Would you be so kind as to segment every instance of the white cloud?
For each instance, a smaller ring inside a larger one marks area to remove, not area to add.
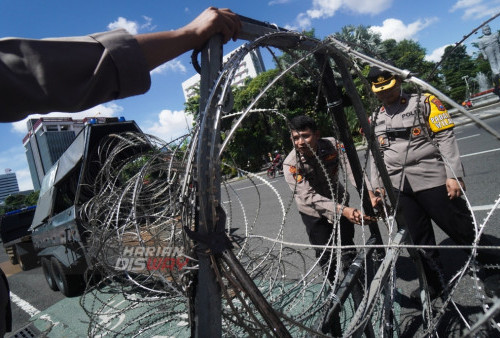
[[[29,190],[33,190],[34,189],[32,181],[30,172],[28,167],[26,167],[26,168],[15,171],[18,182],[20,192],[21,191]]]
[[[144,23],[141,23],[134,21],[126,19],[127,18],[120,17],[115,21],[108,24],[107,28],[110,30],[120,29],[121,28],[127,30],[130,34],[134,35],[140,32],[149,31],[153,31],[157,26],[152,24],[153,18],[146,16],[142,16]]]
[[[472,20],[477,19],[488,18],[496,14],[500,11],[500,6],[496,5],[497,6],[493,6],[489,4],[484,4],[486,5],[481,5],[473,8],[469,8],[465,10],[464,14],[461,19],[468,20]]]
[[[496,14],[500,11],[500,6],[498,0],[492,0],[488,1],[480,0],[458,0],[452,7],[449,11],[452,12],[463,10],[462,20],[476,20],[490,17]]]
[[[311,20],[309,16],[308,17],[305,13],[301,13],[297,16],[296,20],[298,27],[299,27],[303,30],[306,30],[311,27]],[[296,30],[296,27],[292,27],[294,28],[290,30]]]
[[[483,1],[481,0],[460,0],[456,2],[450,10],[450,12],[454,12],[454,11],[462,9],[471,7],[481,3]]]
[[[392,4],[393,0],[344,0],[344,6],[354,13],[375,15],[380,13],[384,11],[389,8]]]
[[[438,20],[437,18],[427,18],[423,20],[420,19],[412,23],[405,25],[402,21],[398,19],[391,18],[383,21],[382,26],[371,26],[369,30],[376,33],[380,33],[383,40],[388,39],[395,39],[396,41],[400,41],[406,39],[414,39],[418,32],[422,30]]]
[[[141,24],[140,29],[142,31],[153,31],[157,26],[152,24],[152,18],[146,16],[142,16],[145,21],[145,23],[143,24]]]
[[[337,10],[341,8],[345,0],[313,0],[313,5],[312,9],[307,10],[307,16],[312,19],[323,18],[327,18],[333,16]]]
[[[158,116],[158,121],[153,123],[153,125],[145,129],[148,134],[154,135],[168,142],[181,136],[188,133],[188,127],[191,128],[193,120],[193,115],[187,114],[183,111],[174,111],[166,109],[160,112]]]
[[[151,75],[156,74],[164,74],[169,71],[171,71],[181,73],[186,73],[187,69],[186,68],[179,59],[173,59],[166,63],[159,66],[153,70],[151,71]]]
[[[109,23],[107,27],[108,27],[109,30],[121,29],[120,28],[127,30],[130,34],[134,34],[133,35],[138,33],[138,23],[134,21],[130,21],[122,17],[119,17],[116,21]]]
[[[369,14],[374,15],[382,12],[390,7],[393,0],[313,0],[313,8],[307,11],[307,15],[312,19],[319,18],[328,18],[333,16],[335,12],[341,9],[345,9],[354,13],[361,14]]]
[[[311,19],[325,19],[334,16],[336,12],[342,9],[357,14],[365,14],[374,15],[382,12],[390,7],[393,1],[394,0],[313,0],[312,8],[306,11],[306,13],[300,13],[296,19],[297,25],[303,29],[308,29],[311,25]]]
[[[17,178],[20,191],[29,190],[33,189],[33,186],[27,161],[24,147],[20,145],[0,152],[0,173],[4,174],[4,169],[10,168],[15,173]]]
[[[447,45],[440,47],[432,51],[432,53],[428,55],[426,55],[424,59],[427,61],[437,62],[441,61],[441,59],[443,55],[446,48],[452,45]]]
[[[28,117],[23,120],[12,123],[12,131],[16,133],[25,134],[27,133],[27,128],[26,123],[27,119],[33,118],[44,117],[70,117],[76,119],[82,119],[86,117],[108,117],[117,116],[124,108],[114,103],[108,103],[106,104],[101,104],[87,110],[81,112],[73,113],[52,112],[52,113],[42,115],[38,114],[29,115]]]

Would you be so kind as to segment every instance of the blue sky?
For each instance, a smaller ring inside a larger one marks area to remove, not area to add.
[[[185,1],[151,0],[134,1],[130,0],[89,0],[85,1],[37,0],[0,0],[0,36],[7,37],[39,38],[83,35],[118,28],[127,28],[132,34],[175,29],[189,22],[208,6],[227,7],[239,14],[294,30],[315,29],[317,38],[323,38],[349,24],[370,26],[376,31],[381,33],[383,38],[410,39],[416,40],[426,49],[429,59],[438,61],[445,47],[458,41],[481,23],[500,11],[500,0],[443,0],[439,1],[381,0],[297,0],[207,1],[195,0]],[[183,112],[184,99],[180,83],[196,73],[190,63],[190,52],[152,71],[152,87],[146,94],[104,104],[74,116],[124,116],[130,120],[135,120],[143,131],[154,134],[168,140],[181,135],[186,128],[186,118]],[[21,190],[33,189],[22,142],[27,131],[24,120],[16,123],[0,123],[0,174],[6,168],[11,168],[17,175]],[[467,41],[469,54],[478,51],[469,45],[480,36],[476,34]],[[245,42],[241,41],[231,42],[224,48],[228,52]],[[493,31],[500,29],[500,18],[489,23]],[[60,112],[52,116],[61,116]]]

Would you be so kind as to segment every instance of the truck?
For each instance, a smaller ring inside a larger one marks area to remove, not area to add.
[[[80,294],[85,286],[86,279],[93,264],[93,258],[89,254],[87,247],[88,234],[84,230],[79,211],[83,204],[93,196],[93,180],[100,168],[97,160],[99,143],[105,137],[111,134],[130,132],[142,133],[134,121],[123,121],[107,118],[101,123],[88,123],[76,137],[72,143],[45,175],[41,186],[39,198],[30,230],[34,247],[40,260],[44,275],[50,289],[60,292],[68,297]]]
[[[0,236],[5,250],[11,263],[15,265],[18,264],[23,271],[28,270],[36,266],[38,262],[38,258],[32,241],[30,228],[35,212],[36,206],[30,206],[8,212],[1,216],[0,217]]]

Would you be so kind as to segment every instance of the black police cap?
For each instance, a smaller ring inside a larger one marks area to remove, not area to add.
[[[372,92],[379,92],[393,87],[396,83],[396,77],[388,71],[375,66],[371,68],[367,77],[372,84]]]

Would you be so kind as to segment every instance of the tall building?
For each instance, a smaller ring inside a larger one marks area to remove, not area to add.
[[[245,55],[238,68],[231,84],[237,86],[242,86],[247,78],[252,78],[256,77],[259,73],[265,72],[265,68],[261,53],[259,49],[254,49]],[[199,86],[200,78],[200,74],[196,74],[190,78],[182,83],[183,92],[186,101],[192,96],[196,95],[196,87]],[[223,62],[226,62],[229,58],[237,49],[227,54],[223,58]]]
[[[14,194],[19,192],[19,188],[17,179],[16,174],[11,171],[11,169],[5,169],[5,174],[0,174],[0,202],[3,202],[9,195]]]
[[[25,148],[28,163],[33,184],[35,190],[39,190],[44,176],[51,167],[59,158],[74,140],[76,136],[84,127],[87,122],[91,120],[95,120],[95,122],[117,122],[118,118],[90,118],[80,119],[43,117],[45,118],[31,119],[27,120],[28,133],[23,140],[23,144]]]

